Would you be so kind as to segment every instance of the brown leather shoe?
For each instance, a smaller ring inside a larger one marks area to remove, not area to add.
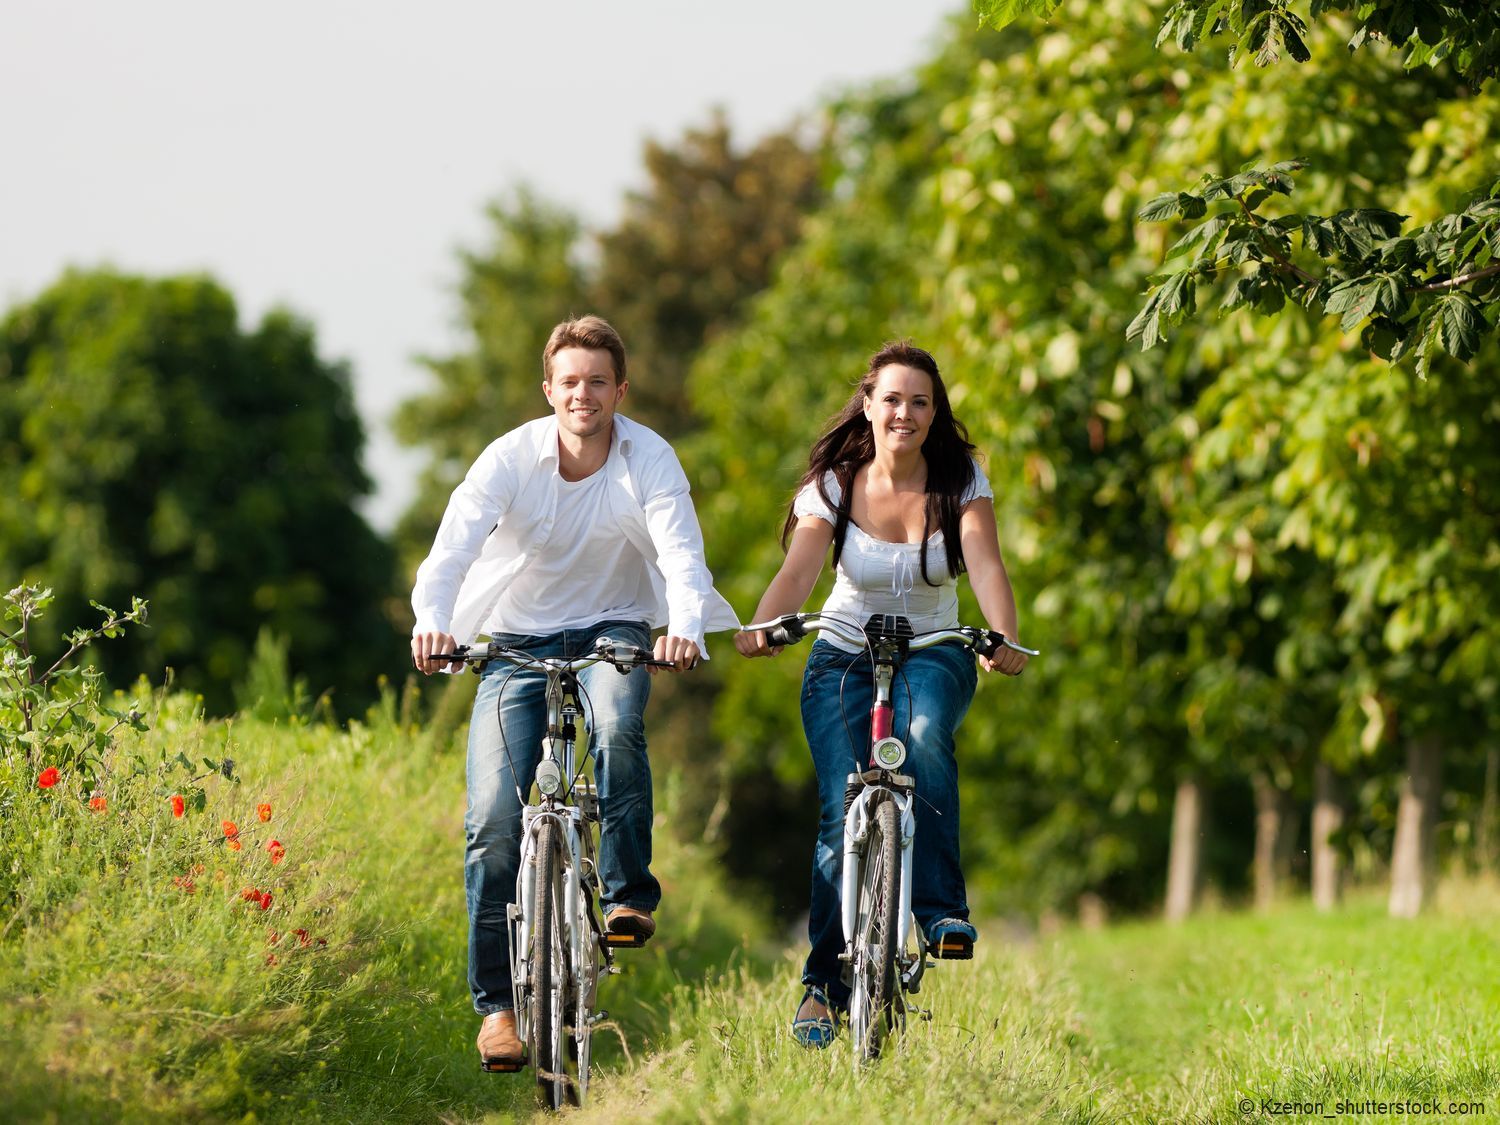
[[[640,947],[656,932],[656,925],[651,913],[624,905],[616,905],[609,910],[605,919],[605,943],[612,947]]]
[[[515,1073],[526,1065],[525,1049],[517,1034],[516,1017],[514,1011],[496,1011],[485,1016],[477,1040],[477,1045],[481,1058],[481,1069],[486,1072]]]

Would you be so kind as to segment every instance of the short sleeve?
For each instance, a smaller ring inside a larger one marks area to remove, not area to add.
[[[813,516],[819,518],[832,525],[836,525],[836,512],[824,498],[816,482],[810,481],[798,491],[793,503],[793,513],[795,517]],[[824,475],[823,481],[829,495],[836,505],[840,499],[841,493],[834,474],[830,472]]]
[[[993,499],[994,494],[989,481],[983,469],[977,460],[971,460],[974,472],[973,480],[963,495],[960,502],[960,509],[972,501],[981,497]]]

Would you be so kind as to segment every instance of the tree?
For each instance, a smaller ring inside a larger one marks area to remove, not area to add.
[[[1200,220],[1167,253],[1177,264],[1154,277],[1149,297],[1128,332],[1149,348],[1196,312],[1199,280],[1231,282],[1222,308],[1246,306],[1274,315],[1290,302],[1339,316],[1342,330],[1363,327],[1362,345],[1391,362],[1414,356],[1418,374],[1425,376],[1433,356],[1444,353],[1468,362],[1500,314],[1500,183],[1486,154],[1495,147],[1493,116],[1486,108],[1446,127],[1468,135],[1465,154],[1473,153],[1464,203],[1409,229],[1406,215],[1381,207],[1346,207],[1331,215],[1286,210],[1274,215],[1261,211],[1292,192],[1302,161],[1282,159],[1265,167],[1247,165],[1236,173],[1206,172],[1195,191],[1176,186],[1146,203],[1139,215],[1147,221]],[[1395,0],[1310,0],[1313,18],[1354,10],[1357,28],[1347,44],[1352,51],[1373,40],[1406,47],[1406,68],[1430,67],[1426,90],[1448,100],[1483,87],[1500,65],[1500,15],[1484,0],[1423,4]],[[1205,38],[1232,36],[1231,63],[1248,56],[1263,68],[1288,56],[1300,63],[1309,62],[1308,25],[1289,0],[1176,0],[1163,19],[1156,45],[1171,41],[1187,52]],[[981,17],[1000,27],[1027,12],[1049,17],[1058,7],[1056,0],[974,0]],[[1444,174],[1430,165],[1417,179]],[[1376,182],[1377,193],[1394,185]]]
[[[1234,470],[1200,517],[1204,531],[1252,514],[1248,555],[1237,549],[1218,566],[1259,570],[1273,548],[1309,550],[1323,566],[1332,593],[1341,715],[1373,715],[1355,742],[1370,756],[1397,739],[1405,744],[1410,784],[1397,832],[1393,910],[1409,913],[1421,901],[1431,850],[1444,745],[1485,721],[1485,703],[1494,693],[1494,597],[1480,574],[1496,547],[1494,515],[1475,502],[1478,477],[1494,462],[1495,397],[1492,389],[1443,357],[1475,360],[1474,371],[1485,370],[1500,301],[1500,201],[1490,183],[1496,139],[1495,18],[1488,5],[1361,3],[1353,47],[1374,35],[1407,45],[1409,74],[1399,79],[1389,58],[1363,52],[1341,64],[1328,26],[1313,36],[1285,3],[1227,4],[1190,0],[1170,9],[1160,40],[1176,37],[1183,47],[1216,30],[1238,35],[1237,58],[1254,51],[1261,66],[1274,62],[1283,49],[1308,65],[1297,83],[1255,84],[1254,100],[1215,105],[1190,81],[1157,113],[1169,142],[1135,165],[1144,187],[1168,188],[1140,205],[1139,219],[1153,223],[1180,217],[1196,222],[1170,249],[1127,333],[1154,347],[1196,311],[1199,284],[1213,279],[1227,288],[1221,311],[1253,310],[1271,323],[1254,329],[1240,312],[1225,321],[1230,331],[1195,329],[1198,349],[1220,355],[1227,339],[1257,346],[1220,375],[1210,409],[1196,411],[1196,470]],[[1180,189],[1194,166],[1233,167],[1248,159],[1238,173],[1210,172],[1195,191]],[[1312,207],[1275,212],[1297,184]],[[1384,196],[1391,206],[1351,206],[1355,194]],[[1301,306],[1341,318],[1336,326],[1299,312]],[[1058,5],[1006,4],[1002,16]],[[1314,16],[1354,5],[1313,3]],[[1309,159],[1273,163],[1294,147]],[[1415,377],[1393,361],[1414,358]],[[1360,724],[1340,719],[1345,737]]]
[[[103,271],[69,273],[35,299],[14,308],[0,324],[0,572],[54,588],[60,620],[85,618],[89,598],[118,606],[138,595],[151,601],[153,623],[100,654],[105,669],[116,682],[173,667],[180,684],[203,693],[211,709],[224,710],[263,627],[289,640],[293,665],[318,689],[336,685],[344,705],[369,698],[378,672],[400,665],[398,641],[382,611],[391,586],[391,554],[354,508],[371,487],[360,465],[363,435],[344,368],[318,357],[311,328],[285,311],[270,312],[253,331],[241,331],[232,297],[207,277],[150,279]]]
[[[737,149],[723,113],[715,113],[706,127],[690,128],[671,146],[648,140],[642,153],[648,186],[629,195],[620,224],[599,236],[600,260],[593,296],[624,335],[630,347],[632,367],[641,373],[631,390],[630,414],[672,438],[693,426],[683,382],[693,359],[713,337],[739,322],[749,299],[768,285],[776,262],[800,237],[804,220],[823,199],[818,151],[789,132],[770,133],[747,149]]]

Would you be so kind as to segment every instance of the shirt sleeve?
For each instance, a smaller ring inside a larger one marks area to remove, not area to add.
[[[653,452],[644,477],[645,488],[641,497],[648,533],[657,552],[657,564],[665,581],[668,613],[668,634],[692,640],[706,658],[704,628],[705,606],[714,595],[712,577],[706,563],[702,534],[691,498],[688,480],[674,452],[663,442],[663,449]]]
[[[994,494],[992,487],[984,470],[977,460],[973,460],[974,477],[969,487],[962,496],[960,503],[960,509],[972,501],[981,497],[993,499]]]
[[[427,632],[451,633],[453,612],[464,577],[481,552],[488,536],[514,501],[519,476],[500,439],[489,446],[452,493],[429,555],[418,569],[411,600],[416,620],[412,635]]]
[[[823,520],[831,525],[836,525],[837,520],[836,511],[825,500],[816,481],[810,481],[797,492],[793,502],[793,513],[796,517],[813,516]],[[824,474],[823,480],[829,495],[836,505],[841,499],[841,491],[833,472]]]

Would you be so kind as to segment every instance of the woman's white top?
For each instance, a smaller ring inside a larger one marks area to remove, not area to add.
[[[822,608],[824,613],[838,613],[862,626],[872,614],[897,614],[907,617],[916,633],[955,627],[958,623],[956,581],[948,572],[948,557],[941,530],[929,536],[927,554],[927,576],[939,585],[929,585],[921,571],[921,543],[898,543],[874,538],[850,520],[837,567],[834,588]],[[836,526],[836,510],[825,501],[815,481],[807,483],[795,497],[793,508],[796,517],[814,516]],[[960,499],[960,509],[978,497],[993,498],[993,491],[981,467],[975,462],[973,482]],[[824,475],[825,488],[836,506],[841,501],[841,491],[832,471]],[[858,650],[826,632],[819,637],[849,652]]]

